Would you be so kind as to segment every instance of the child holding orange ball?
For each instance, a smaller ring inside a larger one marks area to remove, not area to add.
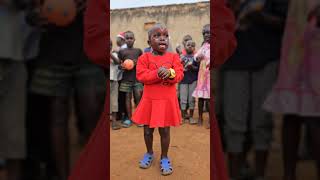
[[[141,49],[135,48],[134,47],[135,37],[133,32],[129,31],[126,32],[125,33],[125,41],[127,45],[127,48],[123,49],[120,50],[118,56],[122,63],[122,67],[124,71],[123,74],[122,80],[119,89],[119,91],[126,93],[125,101],[126,103],[126,110],[128,114],[128,119],[126,119],[122,122],[122,126],[126,128],[130,127],[132,124],[131,115],[132,117],[132,105],[131,103],[132,95],[133,93],[135,103],[137,106],[141,98],[143,87],[142,83],[138,82],[136,78],[136,67],[131,68],[133,69],[128,69],[127,64],[129,64],[130,60],[133,60],[135,65],[136,64],[138,59],[142,54],[143,53]],[[129,61],[127,60],[130,59]]]

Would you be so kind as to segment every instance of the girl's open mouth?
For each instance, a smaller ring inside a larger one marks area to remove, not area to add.
[[[167,44],[165,43],[159,43],[159,47],[164,49],[165,48],[167,47]]]

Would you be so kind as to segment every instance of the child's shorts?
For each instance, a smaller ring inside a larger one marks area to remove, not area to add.
[[[143,84],[139,82],[134,82],[125,81],[121,82],[119,90],[122,92],[126,92],[141,91],[143,90]]]
[[[64,97],[69,96],[74,89],[78,94],[84,94],[92,91],[93,88],[97,92],[104,92],[106,88],[106,77],[102,68],[97,65],[90,63],[81,63],[83,64],[71,65],[57,65],[41,64],[41,66],[36,67],[34,74],[31,80],[30,90],[35,93],[48,96],[55,96]]]

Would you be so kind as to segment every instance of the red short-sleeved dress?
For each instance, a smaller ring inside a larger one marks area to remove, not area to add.
[[[132,119],[135,123],[140,124],[149,125],[150,128],[176,126],[180,125],[181,119],[181,114],[178,100],[176,90],[176,83],[180,82],[183,78],[183,67],[177,54],[170,53],[168,52],[161,56],[157,56],[152,54],[148,52],[139,57],[137,64],[136,71],[137,80],[143,83],[144,87],[143,94],[141,100],[132,117]],[[163,80],[159,78],[157,74],[158,70],[162,66],[168,68],[172,68],[175,70],[176,74],[175,78],[171,80]]]

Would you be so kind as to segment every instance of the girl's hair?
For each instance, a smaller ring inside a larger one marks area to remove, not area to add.
[[[191,35],[188,34],[184,36],[182,42],[182,43],[184,46],[185,48],[186,43],[188,40],[192,40],[192,39]]]
[[[183,39],[183,40],[187,39],[191,39],[192,41],[192,39],[191,35],[188,34],[184,36]]]
[[[166,29],[168,28],[164,25],[160,23],[157,23],[151,28],[150,29],[148,32],[148,38],[150,41],[152,33],[157,29]]]
[[[131,31],[129,30],[125,32],[125,36],[127,34],[133,34],[133,35],[135,34]]]

